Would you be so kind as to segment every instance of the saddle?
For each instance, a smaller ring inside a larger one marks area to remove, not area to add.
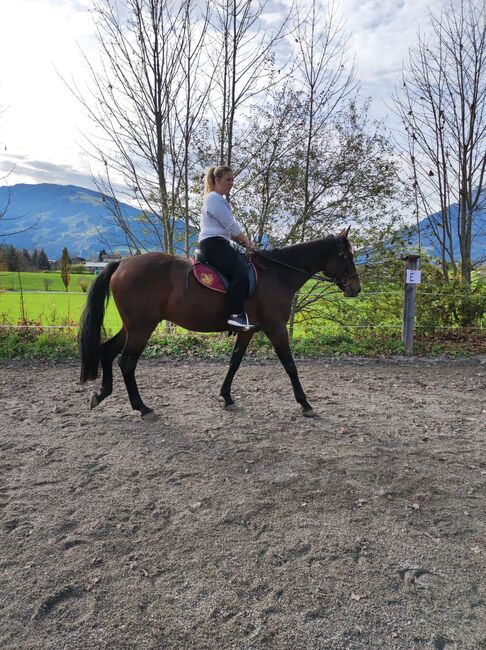
[[[230,284],[230,280],[213,266],[209,264],[204,256],[199,249],[195,249],[194,257],[191,261],[192,265],[191,271],[198,282],[205,287],[214,291],[223,293],[227,293]],[[257,273],[252,260],[245,258],[247,264],[249,288],[248,296],[251,296],[255,290],[257,282]]]

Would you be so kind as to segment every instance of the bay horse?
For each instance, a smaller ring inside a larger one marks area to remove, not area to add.
[[[94,408],[112,393],[114,358],[121,353],[119,364],[132,408],[147,416],[154,413],[141,399],[135,376],[137,363],[152,333],[160,321],[168,320],[186,329],[201,332],[222,332],[231,329],[226,322],[228,317],[224,294],[212,291],[198,283],[191,272],[191,261],[185,258],[162,253],[148,253],[109,263],[97,277],[90,290],[80,323],[79,340],[81,356],[81,383],[98,378],[101,363],[102,379],[100,392],[92,395],[90,407]],[[291,382],[296,400],[302,407],[302,414],[308,418],[314,415],[300,382],[290,347],[286,324],[290,315],[293,296],[317,272],[323,273],[328,281],[335,283],[347,297],[356,297],[361,290],[359,277],[355,266],[347,228],[338,235],[272,250],[253,253],[252,258],[258,269],[258,282],[254,293],[246,302],[246,310],[255,328],[237,333],[228,371],[220,391],[226,407],[234,404],[231,394],[232,382],[254,333],[261,330],[268,336]],[[122,327],[116,335],[102,343],[101,336],[105,308],[110,289],[122,321]]]

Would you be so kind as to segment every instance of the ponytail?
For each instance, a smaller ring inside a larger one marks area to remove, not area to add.
[[[212,166],[208,168],[205,178],[204,187],[204,194],[208,194],[210,192],[215,190],[215,186],[216,178],[219,178],[233,171],[231,167],[222,165],[220,166]]]
[[[207,194],[215,189],[215,172],[216,166],[212,166],[208,168],[205,178],[204,187],[204,194]]]

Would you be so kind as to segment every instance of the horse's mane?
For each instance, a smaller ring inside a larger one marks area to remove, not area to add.
[[[270,258],[281,259],[285,258],[285,262],[291,263],[301,258],[302,253],[308,253],[315,250],[323,251],[326,253],[332,251],[339,240],[335,235],[328,235],[326,237],[304,242],[281,247],[276,247],[271,249],[259,250],[257,257],[260,256]]]

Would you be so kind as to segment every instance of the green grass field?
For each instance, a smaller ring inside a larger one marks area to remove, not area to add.
[[[77,325],[86,300],[86,293],[82,291],[82,282],[87,289],[95,279],[95,274],[71,274],[69,292],[65,291],[60,272],[41,273],[37,272],[21,272],[19,282],[19,274],[15,272],[0,272],[0,324],[7,325],[18,325],[23,319],[21,301],[21,294],[17,292],[22,284],[25,320],[32,324],[37,324],[45,326]],[[114,303],[110,301],[105,317],[105,326],[108,333],[114,333],[119,329],[121,321]]]
[[[60,272],[21,272],[19,281],[19,274],[15,272],[0,271],[0,289],[4,289],[8,291],[19,291],[21,281],[23,291],[65,291]],[[85,283],[88,287],[95,279],[95,274],[71,274],[70,283],[68,289],[72,292],[82,291],[82,287],[80,283]]]
[[[24,306],[22,311],[22,295],[18,290],[18,274],[2,272],[0,276],[0,358],[45,358],[58,359],[78,357],[77,340],[77,327],[88,294],[79,290],[79,280],[93,282],[95,275],[73,275],[69,293],[65,291],[59,272],[47,274],[51,284],[46,292],[43,273],[21,273]],[[401,291],[393,286],[379,286],[378,291],[368,290],[365,283],[359,299],[351,300],[340,298],[338,293],[325,293],[296,318],[292,347],[296,356],[347,355],[363,354],[367,355],[404,353],[401,341]],[[161,323],[143,354],[148,357],[193,358],[228,358],[235,339],[224,334],[206,335],[189,333],[178,327],[169,335],[166,331],[166,323]],[[436,315],[431,309],[435,303],[429,300],[418,310],[416,328],[418,353],[437,354],[447,353],[462,354],[484,354],[486,342],[484,333],[473,328],[460,330],[449,327],[424,327],[427,319]],[[274,356],[271,345],[261,332],[253,338],[250,354],[264,358]],[[104,323],[108,337],[118,331],[121,321],[113,300],[109,300]],[[26,322],[34,328],[17,328]],[[428,298],[426,291],[422,298]]]
[[[24,302],[25,319],[29,322],[46,326],[77,325],[86,300],[86,293],[81,294],[61,292],[48,292],[46,293],[24,293]],[[17,325],[22,321],[21,294],[5,291],[0,293],[0,318],[3,325]],[[105,316],[105,326],[108,332],[114,332],[119,329],[121,322],[114,302],[110,300]]]
[[[42,326],[62,326],[78,324],[88,293],[80,291],[79,281],[90,284],[95,280],[95,275],[71,275],[70,292],[65,292],[60,273],[39,273],[21,272],[20,278],[24,294],[18,291],[20,285],[18,274],[14,272],[0,272],[0,324],[14,326],[26,321],[31,324],[38,324]],[[332,335],[343,331],[343,323],[353,328],[360,327],[361,320],[370,318],[377,323],[390,321],[390,313],[386,308],[383,312],[374,305],[372,316],[369,311],[366,300],[349,300],[337,298],[337,294],[325,294],[323,299],[313,305],[311,311],[298,316],[293,333],[298,336],[314,336],[320,333]],[[110,300],[105,316],[104,324],[108,334],[118,331],[121,321],[114,302]],[[46,278],[50,282],[48,292],[44,287]],[[399,308],[393,310],[399,320]],[[163,325],[157,329],[163,331]],[[22,311],[22,294],[24,306]]]

